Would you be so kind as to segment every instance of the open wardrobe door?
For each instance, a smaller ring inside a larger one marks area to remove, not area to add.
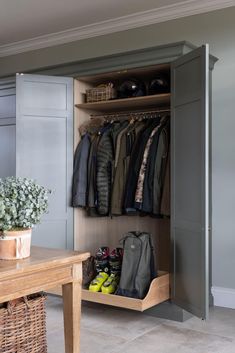
[[[16,175],[22,177],[26,177],[34,179],[41,185],[51,189],[52,192],[49,199],[49,212],[43,218],[41,223],[33,229],[32,241],[34,245],[57,248],[73,248],[73,210],[70,206],[71,184],[72,180],[73,158],[73,79],[62,77],[21,74],[16,76]]]
[[[205,45],[176,60],[172,65],[172,95],[171,154],[172,161],[171,190],[172,197],[171,202],[171,226],[173,258],[171,283],[172,299],[176,304],[197,316],[204,319],[208,318],[209,302],[209,238],[208,233],[209,201],[209,187],[208,183],[209,177],[209,95],[209,46]]]

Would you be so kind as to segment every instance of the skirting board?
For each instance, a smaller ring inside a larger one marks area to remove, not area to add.
[[[235,289],[220,287],[212,287],[212,293],[214,297],[214,305],[217,306],[235,309]]]

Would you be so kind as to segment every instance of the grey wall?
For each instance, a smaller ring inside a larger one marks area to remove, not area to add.
[[[213,178],[213,285],[222,287],[235,288],[235,277],[233,273],[235,266],[235,184],[234,180],[235,172],[235,118],[234,114],[235,100],[235,47],[234,43],[235,33],[235,7],[206,14],[199,15],[113,34],[41,50],[0,59],[0,76],[8,75],[14,72],[31,70],[55,65],[114,53],[183,40],[187,40],[196,45],[200,45],[204,43],[209,43],[213,54],[217,56],[219,60],[215,67],[213,78],[213,164],[212,172]]]

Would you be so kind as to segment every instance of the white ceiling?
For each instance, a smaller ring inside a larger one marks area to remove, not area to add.
[[[183,0],[0,0],[0,45],[6,44],[31,38],[55,32],[62,31],[72,28],[87,25],[122,16],[163,6],[168,5],[182,1]]]
[[[235,0],[0,0],[0,57],[15,54],[22,52],[46,47],[124,30],[161,22],[173,19],[211,11],[231,6],[235,6]]]

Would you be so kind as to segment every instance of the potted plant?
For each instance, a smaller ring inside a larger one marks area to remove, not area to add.
[[[8,260],[25,258],[30,256],[31,235],[33,227],[40,222],[42,215],[48,211],[48,195],[50,191],[34,182],[33,180],[25,178],[8,177],[4,179],[0,179],[0,259]]]

